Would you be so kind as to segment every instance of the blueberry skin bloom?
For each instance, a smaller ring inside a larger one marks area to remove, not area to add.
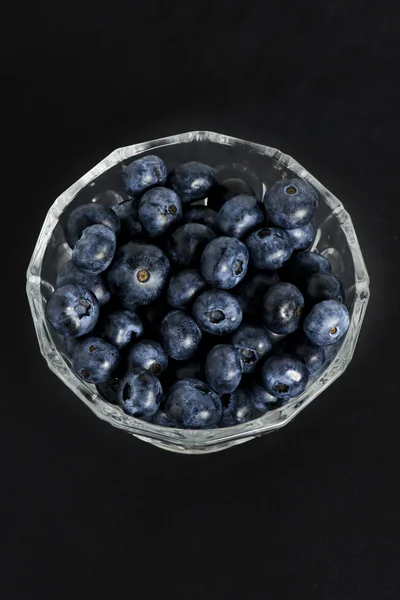
[[[306,297],[309,304],[315,304],[325,300],[336,300],[343,303],[344,301],[344,292],[343,287],[339,279],[332,274],[322,273],[316,273],[307,280],[306,289]]]
[[[293,247],[289,236],[285,230],[276,228],[268,227],[254,232],[246,239],[245,243],[249,251],[251,259],[255,267],[259,269],[274,270],[279,269],[283,264],[289,260],[293,251]]]
[[[61,268],[57,276],[56,283],[56,288],[75,283],[83,285],[93,292],[97,299],[100,306],[107,304],[111,298],[111,293],[107,286],[104,275],[100,274],[92,274],[81,271],[75,266],[72,260],[68,260]]]
[[[306,335],[310,341],[318,346],[328,346],[337,343],[346,333],[349,327],[350,321],[348,310],[345,305],[338,301],[334,300],[325,300],[313,306],[304,321],[303,328]]]
[[[149,155],[133,161],[126,168],[122,174],[122,181],[127,192],[134,195],[142,192],[154,186],[162,186],[165,184],[167,177],[167,169],[163,160],[157,156],[153,155]]]
[[[147,370],[139,367],[129,370],[122,379],[118,395],[119,404],[123,411],[129,415],[139,418],[144,417],[150,417],[157,412],[161,401],[162,393],[162,387],[158,379],[154,374]]]
[[[201,293],[194,303],[193,310],[193,315],[197,323],[201,330],[214,335],[226,335],[236,330],[239,326],[242,320],[242,312],[238,300],[231,294],[222,290],[209,290]]]
[[[47,320],[54,329],[60,334],[66,337],[77,337],[82,336],[90,332],[96,325],[99,315],[99,304],[94,294],[87,288],[80,284],[69,284],[55,290],[50,297],[46,305],[45,312]]]
[[[72,249],[81,236],[82,232],[88,227],[94,225],[104,225],[110,228],[117,236],[120,230],[120,222],[118,217],[112,208],[94,203],[79,206],[72,211],[67,222],[66,229],[66,240]]]
[[[112,207],[112,208],[120,220],[121,230],[122,235],[128,242],[132,239],[137,238],[143,233],[143,227],[139,220],[139,201],[134,198],[122,202]]]
[[[215,428],[220,419],[222,414],[222,406],[219,396],[207,385],[201,381],[196,379],[185,379],[177,382],[170,388],[165,407],[165,411],[168,416],[181,427],[185,428],[198,429]]]
[[[288,400],[288,398],[286,399],[278,398],[272,395],[267,391],[263,385],[261,385],[257,382],[253,382],[251,388],[252,393],[253,397],[253,401],[255,409],[263,413],[282,407]]]
[[[288,269],[288,276],[293,283],[300,287],[305,285],[307,279],[316,273],[331,273],[331,266],[327,258],[316,252],[302,251],[295,254],[289,264],[287,265]]]
[[[205,225],[213,229],[215,225],[215,221],[217,216],[217,212],[211,208],[207,206],[200,206],[192,206],[184,215],[184,220],[188,223],[197,223]]]
[[[264,364],[261,370],[261,376],[264,387],[272,396],[278,397],[284,400],[298,396],[305,390],[309,377],[308,369],[299,359],[289,355],[276,355],[269,358]]]
[[[99,274],[108,268],[114,256],[116,248],[116,235],[110,228],[104,225],[92,225],[85,229],[73,249],[72,260],[75,266],[82,271],[94,274]]]
[[[192,357],[196,351],[200,342],[202,335],[201,331],[193,318],[180,310],[176,310],[168,313],[164,318],[161,324],[161,336],[163,341],[163,345],[166,352],[170,357],[176,360],[186,360]]]
[[[177,263],[184,266],[195,266],[199,263],[203,251],[207,244],[216,237],[216,234],[207,226],[196,223],[188,223],[177,228],[170,237],[168,245],[168,255]]]
[[[157,376],[165,372],[168,366],[168,357],[159,343],[149,339],[145,339],[135,344],[130,348],[128,358],[130,368],[135,368],[140,367],[150,371]]]
[[[254,401],[252,394],[249,390],[242,388],[238,388],[230,395],[228,405],[223,409],[223,413],[218,427],[226,427],[233,426],[245,423],[253,419],[255,411]]]
[[[239,353],[234,346],[227,344],[218,344],[211,349],[207,355],[205,363],[205,372],[206,378],[209,384],[214,391],[220,394],[225,394],[233,392],[239,386],[242,376],[242,366]]]
[[[272,349],[272,343],[267,333],[263,327],[244,323],[238,328],[232,338],[232,343],[239,353],[242,365],[242,369],[244,373],[249,373],[254,371],[261,358]]]
[[[263,297],[270,287],[280,282],[280,278],[276,272],[272,271],[270,272],[258,273],[255,276],[236,287],[233,292],[239,302],[243,312],[253,314],[257,314],[261,309]]]
[[[257,200],[255,196],[248,194],[240,194],[225,202],[219,211],[216,220],[216,226],[224,233],[228,236],[239,239],[264,222],[265,216],[262,206]]]
[[[170,268],[168,258],[159,248],[154,245],[130,242],[119,248],[111,265],[108,270],[108,284],[112,293],[117,296],[126,307],[137,305],[145,305],[153,301],[160,295],[163,288],[166,283]]]
[[[102,336],[109,342],[119,350],[127,346],[133,340],[143,335],[143,324],[139,316],[132,311],[126,310],[120,310],[108,313],[105,320],[102,331]]]
[[[286,229],[293,229],[305,226],[312,221],[318,206],[318,194],[314,187],[306,181],[299,178],[285,178],[276,182],[267,190],[263,200],[265,211],[270,222],[276,226]]]
[[[310,223],[302,227],[291,229],[286,230],[288,234],[292,241],[293,249],[299,251],[306,250],[311,244],[314,238],[314,226]]]
[[[282,335],[294,332],[299,326],[304,307],[304,300],[303,296],[298,288],[292,284],[288,283],[280,282],[269,289],[265,295],[263,301],[263,319],[268,329],[274,333]]]
[[[221,289],[231,289],[243,280],[247,272],[249,258],[249,254],[245,245],[235,238],[222,236],[213,240],[205,247],[201,259],[201,273],[205,280],[213,287]]]
[[[214,169],[210,166],[197,161],[191,161],[177,166],[170,175],[169,179],[169,183],[172,188],[180,197],[182,202],[185,203],[206,197],[209,191],[215,183],[216,179],[216,175]]]
[[[103,383],[110,379],[118,366],[120,361],[120,356],[118,351],[113,345],[98,337],[87,337],[77,344],[73,352],[72,359],[72,366],[79,378],[86,382],[96,384]]]
[[[182,205],[179,196],[173,190],[163,187],[156,187],[145,192],[140,201],[139,208],[139,218],[140,222],[150,236],[155,237],[162,235],[170,226],[179,221],[182,217]]]
[[[183,309],[191,303],[195,298],[207,285],[197,269],[186,269],[171,277],[169,282],[167,294],[167,302],[173,307],[179,309]]]
[[[287,339],[285,346],[286,352],[300,359],[307,368],[311,377],[315,376],[325,363],[326,357],[324,347],[316,345],[309,341],[305,335],[296,335],[291,339]]]

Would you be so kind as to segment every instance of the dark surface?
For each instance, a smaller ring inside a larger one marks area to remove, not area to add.
[[[177,2],[172,10],[167,3],[44,3],[13,3],[2,16],[2,147],[7,159],[2,169],[1,414],[0,544],[1,560],[0,597],[4,600],[136,598],[143,600],[162,598],[201,600],[239,599],[378,600],[399,598],[399,518],[400,392],[398,375],[399,245],[398,137],[399,131],[399,49],[396,4],[365,0],[292,3],[278,2],[225,4]],[[174,455],[145,444],[97,419],[47,368],[39,352],[24,292],[24,273],[45,215],[53,199],[114,148],[159,136],[203,128],[266,143],[293,155],[344,202],[353,218],[372,281],[372,297],[354,359],[345,374],[284,430],[218,454],[200,457]]]

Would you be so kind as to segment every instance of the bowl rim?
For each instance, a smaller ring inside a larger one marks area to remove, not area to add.
[[[275,148],[219,133],[199,130],[169,136],[118,148],[112,152],[58,196],[48,211],[40,232],[27,271],[26,290],[41,352],[51,370],[100,418],[147,441],[159,442],[184,451],[199,450],[241,441],[270,432],[286,425],[302,410],[343,373],[353,356],[370,295],[369,278],[352,220],[339,199],[330,192],[295,159]],[[137,419],[125,414],[119,407],[109,404],[99,396],[95,387],[81,382],[69,367],[64,357],[58,350],[52,338],[55,334],[50,331],[45,318],[43,297],[41,291],[41,270],[45,251],[61,215],[80,190],[88,185],[101,174],[125,160],[160,147],[193,142],[211,142],[223,145],[240,145],[255,153],[268,156],[279,171],[287,169],[309,182],[315,187],[337,220],[349,246],[354,266],[354,300],[349,330],[342,341],[335,357],[328,366],[301,395],[282,407],[266,413],[260,417],[242,425],[206,430],[194,430],[163,427]]]

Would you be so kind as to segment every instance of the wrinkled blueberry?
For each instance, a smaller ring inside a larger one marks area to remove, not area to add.
[[[112,208],[93,203],[82,205],[74,209],[70,215],[66,227],[66,240],[72,249],[81,236],[82,232],[89,226],[102,224],[110,228],[117,235],[120,230],[120,223],[118,217]]]
[[[95,326],[97,322],[99,314],[99,304],[94,294],[87,288],[80,284],[70,284],[56,289],[49,298],[45,310],[46,317],[51,326],[60,334],[66,337],[77,337],[82,336],[90,332]]]
[[[119,404],[123,411],[129,415],[139,418],[144,417],[149,417],[156,413],[159,407],[162,395],[162,387],[157,377],[148,370],[139,367],[128,371],[122,379],[119,390],[118,395]]]
[[[295,334],[297,335],[286,338],[284,347],[286,352],[300,359],[307,368],[309,372],[310,377],[313,377],[321,369],[325,362],[326,358],[325,349],[321,346],[317,346],[308,340],[308,338],[303,334]]]
[[[266,325],[269,330],[281,335],[291,333],[296,330],[299,326],[304,307],[304,300],[303,296],[298,288],[291,283],[280,282],[269,289],[266,293],[263,300],[263,318]]]
[[[75,266],[82,271],[97,275],[107,269],[113,259],[116,248],[116,235],[109,227],[100,224],[89,226],[83,231],[81,236],[75,245],[72,256],[72,260]]]
[[[223,408],[222,418],[219,422],[219,427],[227,427],[245,423],[249,421],[254,417],[255,409],[253,397],[250,390],[242,388],[238,388],[234,392],[230,394],[227,402],[227,406]]]
[[[330,273],[316,273],[307,280],[305,295],[308,303],[312,305],[325,300],[336,300],[343,303],[344,301],[344,292],[342,284],[337,277]]]
[[[299,359],[289,355],[277,355],[269,357],[262,367],[261,372],[261,376],[263,384],[266,389],[271,395],[284,399],[292,398],[297,396],[305,390],[309,376],[308,369]]]
[[[239,353],[234,346],[227,344],[218,344],[211,349],[207,355],[205,363],[205,372],[206,378],[209,384],[214,391],[220,394],[225,394],[233,392],[239,386],[242,376],[242,367]]]
[[[162,186],[165,184],[167,177],[167,169],[163,160],[157,156],[153,155],[147,155],[147,156],[137,159],[130,163],[125,169],[122,174],[122,178],[126,191],[131,194],[138,194],[154,186]]]
[[[276,182],[267,190],[263,200],[266,213],[270,222],[276,226],[288,229],[303,227],[312,221],[318,206],[318,194],[314,187],[306,181],[299,178],[285,178]]]
[[[312,223],[310,223],[302,227],[291,229],[286,230],[288,234],[292,241],[293,249],[299,251],[306,250],[311,244],[314,238],[314,229]]]
[[[165,411],[170,418],[183,428],[199,429],[214,428],[220,420],[222,413],[222,407],[220,399],[216,393],[207,385],[201,381],[196,379],[185,379],[177,382],[170,388],[165,407]]]
[[[189,268],[181,271],[172,277],[169,282],[167,294],[167,301],[173,308],[183,309],[191,303],[196,297],[207,285],[198,270]]]
[[[78,343],[73,352],[72,359],[72,366],[79,378],[86,382],[96,384],[103,383],[110,379],[118,366],[120,361],[120,356],[118,350],[111,344],[100,338],[91,336],[84,339]]]
[[[198,325],[203,331],[216,335],[225,335],[231,333],[239,327],[242,319],[242,312],[238,300],[231,294],[222,290],[209,290],[201,293],[194,303],[193,310],[193,315]]]
[[[150,236],[155,237],[159,236],[166,232],[170,226],[177,223],[182,217],[182,205],[179,196],[171,189],[164,187],[156,187],[149,190],[142,196],[139,206],[139,218],[140,222]]]
[[[225,289],[231,289],[243,280],[247,272],[249,258],[249,254],[245,245],[236,238],[222,236],[215,239],[208,243],[203,252],[201,259],[201,273],[207,283],[216,288]]]
[[[175,310],[168,313],[164,318],[161,324],[161,336],[163,341],[163,345],[166,352],[170,357],[176,360],[186,360],[192,357],[196,351],[201,339],[202,334],[195,320],[190,316],[180,310]]]
[[[308,339],[313,343],[319,346],[328,346],[337,343],[346,333],[349,327],[350,321],[348,310],[345,305],[338,301],[334,300],[326,300],[315,304],[304,320],[303,328]]]
[[[240,238],[247,234],[253,229],[260,226],[265,221],[265,215],[261,204],[257,201],[256,197],[248,194],[241,194],[232,198],[224,203],[218,213],[216,220],[216,225],[225,235],[236,238]]]
[[[253,395],[253,399],[254,405],[256,409],[263,413],[282,407],[288,400],[273,396],[267,391],[263,385],[261,385],[257,382],[253,382],[251,386],[251,390]]]
[[[241,307],[243,312],[256,315],[261,311],[262,301],[265,294],[268,289],[280,281],[280,279],[277,273],[273,271],[269,272],[265,271],[265,272],[256,274],[255,276],[238,285],[232,292],[237,298]]]
[[[206,197],[209,191],[215,183],[216,177],[214,169],[208,165],[197,161],[191,161],[177,166],[172,172],[169,177],[169,183],[172,188],[180,197],[183,203],[189,202]]]
[[[132,239],[140,237],[143,231],[143,227],[139,220],[139,201],[134,198],[133,199],[129,199],[114,206],[112,208],[120,220],[121,232],[124,240],[131,241]]]
[[[272,349],[272,343],[265,329],[259,326],[250,324],[242,323],[232,337],[232,343],[239,353],[242,365],[242,369],[244,373],[250,373],[254,370],[262,357]]]
[[[289,259],[293,251],[293,247],[289,235],[282,229],[267,227],[254,232],[246,239],[245,243],[249,251],[251,259],[255,267],[259,269],[274,270],[278,269],[284,265]]]
[[[93,292],[101,306],[109,302],[111,298],[111,293],[107,286],[106,281],[103,274],[92,274],[81,271],[75,266],[72,260],[68,260],[62,267],[57,275],[56,284],[56,288],[75,283],[83,285]]]
[[[196,223],[188,223],[177,228],[172,234],[169,240],[168,247],[168,254],[177,263],[184,266],[195,266],[199,263],[203,250],[208,243],[216,237],[216,234],[207,226]]]
[[[192,206],[184,215],[184,220],[188,223],[197,223],[208,226],[212,229],[214,228],[217,212],[211,208],[207,206]]]
[[[123,348],[136,339],[143,335],[143,324],[140,318],[135,312],[127,310],[119,310],[108,313],[105,319],[102,330],[102,337],[109,342],[119,350]]]
[[[168,358],[160,344],[150,339],[146,339],[136,343],[130,348],[128,359],[130,368],[135,368],[140,367],[150,371],[155,375],[158,376],[167,370],[168,364]]]

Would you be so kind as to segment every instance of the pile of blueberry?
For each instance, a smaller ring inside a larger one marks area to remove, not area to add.
[[[281,405],[305,391],[309,378],[321,371],[325,362],[325,348],[338,342],[349,328],[349,314],[344,302],[343,288],[324,256],[307,250],[313,241],[313,222],[318,205],[318,194],[311,184],[299,178],[281,179],[270,186],[261,202],[243,180],[231,179],[219,182],[213,167],[194,161],[176,166],[169,174],[161,158],[151,155],[135,160],[122,169],[122,181],[129,198],[111,206],[93,203],[80,206],[70,213],[65,234],[73,256],[59,271],[54,291],[46,306],[47,321],[62,337],[74,371],[81,380],[94,384],[104,400],[118,405],[128,414],[166,427],[211,428],[241,424]]]

